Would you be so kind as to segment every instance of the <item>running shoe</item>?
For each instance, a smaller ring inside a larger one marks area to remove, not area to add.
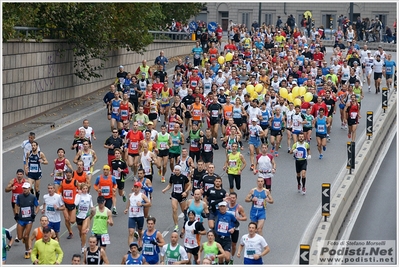
[[[288,148],[288,152],[286,153],[290,153],[290,148]]]
[[[126,202],[127,199],[125,195],[122,196],[123,202]]]
[[[81,253],[84,254],[85,248],[86,247],[82,247],[81,249]]]
[[[345,124],[344,127],[345,130],[349,129],[348,128],[347,124]]]
[[[17,238],[16,237],[14,241],[17,243],[19,243],[21,241]]]
[[[369,85],[368,90],[368,92],[371,92],[371,87]]]
[[[302,189],[302,195],[305,195],[306,193],[306,188],[304,186]]]
[[[351,133],[348,133],[348,137],[350,140],[351,136]]]
[[[275,151],[274,154],[275,157],[278,157],[279,156],[278,151]]]
[[[273,145],[270,151],[270,153],[273,153],[275,149],[275,145],[274,147]]]
[[[113,207],[112,209],[112,213],[113,215],[117,215],[118,214],[116,208],[117,207]]]
[[[135,230],[134,236],[137,240],[139,236],[139,233],[136,231]]]
[[[165,181],[166,181],[164,176],[162,176],[161,181],[161,183],[165,183]]]
[[[72,239],[73,235],[73,233],[69,233],[68,237],[66,238],[68,239]]]
[[[323,151],[326,151],[326,146],[323,146],[322,150],[323,148]]]
[[[297,189],[298,187],[298,193],[302,192],[301,191],[301,184],[298,184]]]
[[[233,265],[233,262],[235,262],[231,259],[228,264],[229,265]]]
[[[251,164],[250,170],[253,171],[254,167],[254,164]]]
[[[323,158],[323,154],[320,154],[319,157],[319,159],[322,159]]]
[[[327,134],[327,141],[330,142],[331,140],[330,136]]]
[[[158,122],[161,122],[161,119],[159,115],[158,118]]]
[[[341,129],[344,129],[344,123],[341,123]]]
[[[178,232],[179,230],[179,226],[176,224],[174,228],[174,232]]]
[[[30,259],[30,252],[26,251],[24,257],[26,259]]]

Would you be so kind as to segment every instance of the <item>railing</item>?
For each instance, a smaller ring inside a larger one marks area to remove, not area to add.
[[[13,28],[16,30],[13,38],[18,39],[67,39],[67,34],[65,29],[38,28],[34,27],[25,27],[17,26]],[[150,34],[152,34],[154,40],[191,40],[191,33],[181,32],[157,31],[149,31]]]

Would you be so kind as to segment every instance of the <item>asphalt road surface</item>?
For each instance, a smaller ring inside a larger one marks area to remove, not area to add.
[[[339,113],[334,118],[331,140],[327,145],[323,160],[319,160],[314,135],[311,144],[312,159],[308,162],[307,183],[307,194],[303,196],[297,192],[297,188],[294,161],[292,155],[288,154],[285,135],[283,141],[280,156],[276,158],[277,166],[277,173],[273,179],[272,192],[275,203],[268,206],[267,217],[263,232],[272,251],[264,259],[265,264],[289,264],[294,254],[299,248],[298,244],[303,233],[321,201],[320,193],[320,183],[333,183],[346,160],[346,153],[347,131],[340,129]],[[73,133],[80,126],[85,114],[76,114],[77,122],[59,131],[52,131],[47,136],[36,139],[51,164],[43,167],[43,177],[41,183],[41,200],[46,191],[46,185],[52,181],[50,174],[53,168],[53,160],[57,157],[56,150],[62,146],[67,151],[66,156],[71,162],[75,154],[69,148],[73,140]],[[118,216],[114,216],[114,226],[109,228],[111,243],[107,248],[107,254],[111,264],[120,264],[122,256],[128,251],[127,238],[127,215],[123,215],[125,205],[119,197],[117,201]],[[169,194],[162,194],[161,190],[168,184],[162,184],[159,177],[155,174],[154,183],[153,204],[150,211],[150,215],[155,216],[157,220],[156,228],[164,234],[166,241],[170,241],[170,233],[173,229],[173,224]],[[110,136],[109,123],[104,110],[88,117],[90,124],[96,132],[97,140],[93,142],[93,147],[99,158],[95,168],[96,177],[107,160],[107,151],[103,146],[104,141]],[[18,147],[3,154],[3,179],[2,183],[3,189],[15,174],[16,170],[22,166],[22,153],[19,142]],[[248,167],[243,171],[242,180],[242,188],[238,192],[238,203],[242,204],[249,218],[250,205],[244,202],[244,197],[256,184],[256,178],[249,169],[248,143],[244,142],[244,154],[246,158]],[[73,239],[67,240],[66,228],[62,222],[60,244],[64,252],[63,264],[69,264],[73,253],[80,253],[80,241],[76,226],[73,227],[74,233]],[[381,94],[368,93],[364,85],[365,97],[362,102],[362,118],[357,130],[358,136],[365,135],[365,111],[375,111],[381,107]],[[15,223],[13,219],[10,202],[11,194],[3,194],[2,198],[3,218],[3,226],[12,230],[15,237]],[[20,243],[14,245],[8,254],[7,263],[20,265],[32,263],[24,258],[24,245]],[[221,174],[225,158],[224,150],[218,150],[215,155],[216,173]],[[240,235],[247,233],[247,222],[242,222],[240,228]],[[133,180],[127,180],[125,187],[128,193],[133,184]],[[228,189],[228,182],[225,174],[223,180],[224,189]],[[234,264],[242,264],[242,259],[235,258]],[[35,220],[34,227],[39,225],[39,220]],[[396,224],[391,220],[391,226],[396,228]],[[181,229],[183,221],[181,217],[179,223]],[[396,209],[392,208],[389,212],[396,213]],[[167,178],[171,175],[168,169]],[[397,187],[390,185],[391,190]],[[21,136],[21,141],[27,136]],[[97,193],[92,193],[95,198]],[[396,53],[392,53],[395,59]]]

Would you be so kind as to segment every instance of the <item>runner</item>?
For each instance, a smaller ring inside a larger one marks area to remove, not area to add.
[[[296,175],[298,193],[302,192],[302,196],[306,194],[306,180],[307,160],[311,160],[310,148],[309,144],[304,140],[304,135],[305,134],[301,133],[298,136],[298,142],[294,143],[290,152],[290,154],[294,154],[295,159]]]
[[[180,236],[184,241],[184,247],[188,257],[188,263],[192,263],[191,257],[194,256],[194,263],[196,263],[198,259],[198,254],[200,246],[200,235],[205,235],[206,231],[202,223],[196,219],[198,215],[194,210],[190,210],[187,212],[188,220],[184,225]]]
[[[218,205],[220,202],[224,201],[227,195],[226,191],[222,188],[222,178],[213,174],[214,165],[210,165],[208,170],[209,174],[208,173],[209,178],[204,177],[203,179],[204,183],[204,189],[208,188],[204,193],[204,201],[207,201],[210,211],[208,219],[208,225],[210,229],[214,229],[215,223],[215,219],[217,215]],[[213,187],[208,181],[212,176],[217,176],[213,178],[214,182],[214,183]]]
[[[257,229],[257,233],[262,236],[263,234],[263,229],[264,223],[266,219],[266,209],[267,203],[272,204],[274,203],[274,201],[269,190],[264,187],[264,179],[260,177],[257,180],[257,187],[251,189],[248,195],[246,196],[245,201],[252,203],[250,213],[250,218],[251,222],[255,222],[258,226]]]
[[[58,241],[53,240],[51,237],[51,227],[43,227],[43,237],[35,243],[31,255],[31,260],[34,265],[61,265],[63,257],[64,254],[60,246]]]
[[[83,126],[83,128],[85,131],[85,137],[91,141],[92,141],[92,137],[94,141],[95,139],[96,141],[96,137],[93,128],[90,126],[89,121],[88,119],[85,119],[84,118],[82,127],[78,128],[75,132],[74,134],[74,138],[78,138],[79,136],[80,130],[81,130]]]
[[[25,259],[29,259],[30,257],[29,237],[33,222],[34,222],[35,218],[38,213],[40,207],[37,199],[31,192],[30,194],[31,185],[29,182],[25,182],[22,186],[23,189],[23,193],[18,195],[16,201],[16,213],[14,218],[17,222],[17,236],[15,241],[18,242],[23,239],[25,246]]]
[[[160,264],[165,265],[175,265],[188,264],[189,262],[188,256],[183,246],[178,245],[178,239],[179,237],[177,232],[173,232],[172,234],[171,232],[171,243],[163,245],[163,246],[160,253],[161,257]]]
[[[31,254],[31,251],[33,240],[37,241],[43,238],[43,229],[48,226],[49,222],[49,220],[47,216],[46,215],[42,215],[40,219],[40,227],[35,228],[32,234],[29,239],[29,245],[30,251],[29,251]],[[56,234],[52,228],[51,231],[50,237],[58,241]]]
[[[134,176],[133,179],[135,180],[136,174],[137,176],[137,172],[139,161],[139,154],[141,142],[144,138],[143,134],[141,130],[139,130],[139,124],[136,120],[133,124],[133,129],[129,131],[125,138],[125,143],[127,143],[128,147],[128,152],[127,163],[129,167],[130,167],[132,171]],[[139,110],[141,109],[140,107]],[[138,115],[137,113],[136,116]]]
[[[134,107],[133,106],[131,102],[130,104],[129,98],[129,94],[130,93],[126,92],[124,93],[123,94],[123,99],[121,103],[120,104],[120,120],[119,125],[120,123],[120,128],[118,129],[122,129],[122,122],[127,120],[130,121],[132,117],[135,113]]]
[[[297,143],[298,135],[299,133],[303,132],[303,125],[307,123],[305,116],[301,112],[301,110],[300,105],[296,105],[298,106],[295,106],[295,111],[293,115],[292,116],[292,135],[294,144],[296,141]]]
[[[108,226],[113,226],[113,221],[111,211],[105,206],[106,200],[103,196],[97,196],[97,202],[98,206],[92,208],[90,214],[90,218],[93,222],[92,231],[93,235],[96,239],[96,246],[101,246],[105,252],[106,245],[110,244],[110,238],[108,232]],[[90,241],[91,240],[95,239],[91,237],[89,239],[90,246],[93,246],[93,241]]]
[[[16,177],[10,180],[10,181],[5,189],[6,193],[10,192],[12,193],[11,200],[11,204],[14,216],[17,214],[16,205],[17,196],[23,193],[23,189],[22,187],[26,181],[28,180],[24,178],[24,172],[22,169],[18,169],[16,173]]]
[[[325,97],[323,100],[327,107],[328,108],[327,121],[329,123],[329,127],[327,127],[327,140],[330,141],[330,137],[331,129],[333,121],[333,116],[336,112],[336,98],[334,94],[330,89],[326,90]],[[308,119],[308,118],[305,114],[305,118]],[[304,133],[305,131],[305,125],[304,127]],[[306,139],[309,140],[311,139]]]
[[[189,132],[188,137],[186,141],[190,144],[189,149],[189,156],[198,163],[201,157],[200,141],[204,134],[200,129],[198,123],[195,121],[193,121],[191,130]]]
[[[26,162],[26,154],[30,152],[32,149],[32,143],[35,139],[35,134],[34,132],[30,132],[27,140],[23,141],[21,147],[23,150],[23,164],[25,168]],[[40,151],[40,147],[38,147],[38,151]]]
[[[188,111],[191,109],[191,105],[195,102],[195,99],[193,95],[193,91],[192,89],[188,89],[188,95],[184,97],[183,96],[182,103],[185,105],[186,109],[184,116],[185,131],[188,131],[188,126],[191,125],[191,119],[192,117],[190,112]]]
[[[193,193],[193,198],[188,200],[187,205],[187,211],[194,211],[195,213],[195,220],[200,222],[203,223],[203,219],[208,217],[209,215],[209,211],[207,203],[205,201],[201,200],[202,196],[201,190],[200,189],[196,189]],[[200,241],[200,236],[197,235],[197,241]]]
[[[143,247],[143,243],[142,236],[143,238],[144,215],[144,207],[150,207],[151,203],[147,196],[141,192],[142,184],[140,181],[135,182],[126,204],[126,209],[124,210],[124,214],[129,214],[128,223],[128,244],[132,243],[136,229],[138,233],[138,241],[139,247]]]
[[[199,96],[195,96],[194,100],[196,101],[192,104],[190,109],[189,109],[192,118],[190,126],[190,130],[192,130],[192,126],[194,122],[196,122],[198,126],[198,128],[201,128],[202,126],[202,121],[204,116],[205,110],[205,106],[200,102],[200,98]]]
[[[394,88],[393,85],[394,87],[392,80],[393,82],[393,76],[396,70],[396,65],[395,61],[392,60],[392,55],[390,54],[388,54],[386,59],[384,61],[384,70],[383,72],[386,79],[386,85],[389,90]]]
[[[234,106],[231,102],[231,98],[232,97],[228,96],[226,98],[226,103],[222,105],[223,115],[222,133],[222,135],[225,135],[226,133],[226,126],[230,118],[233,118],[233,112]],[[241,112],[241,108],[240,110],[239,114]],[[216,96],[215,96],[216,98],[218,97]]]
[[[158,169],[158,175],[161,176],[161,182],[164,183],[165,181],[165,176],[167,169],[167,164],[169,156],[169,149],[172,144],[172,142],[170,134],[166,132],[166,125],[162,125],[161,127],[161,131],[157,136],[156,140],[155,140],[157,144],[157,148],[155,150],[155,154],[156,152],[158,158],[158,162],[157,166],[159,166]]]
[[[62,148],[58,148],[57,153],[58,157],[54,160],[54,169],[50,176],[54,177],[54,182],[56,191],[58,191],[60,185],[65,178],[66,177],[65,170],[68,168],[72,170],[72,166],[69,160],[65,158],[65,150]]]
[[[306,122],[307,123],[303,125],[303,130],[306,142],[308,142],[310,145],[310,142],[312,134],[312,123],[314,119],[313,115],[311,113],[311,107],[309,107],[306,109],[306,113],[304,114]],[[326,99],[324,99],[324,100],[326,104]]]
[[[166,79],[164,82],[164,87],[160,90],[158,91],[158,95],[159,95],[161,99],[160,102],[161,107],[160,110],[160,114],[164,115],[164,122],[166,122],[169,114],[170,102],[170,101],[173,97],[173,89],[168,87],[168,82]]]
[[[171,109],[171,113],[168,118],[168,120],[165,120],[165,124],[167,121],[168,131],[169,133],[173,132],[176,126],[182,126],[183,122],[182,118],[178,115],[176,113],[176,108],[172,106]]]
[[[322,151],[326,151],[327,139],[327,129],[330,125],[328,121],[327,122],[327,117],[325,116],[325,112],[323,108],[322,107],[319,111],[319,116],[316,117],[313,121],[313,126],[316,130],[316,136],[317,146],[319,153],[319,159],[323,159],[323,155]]]
[[[180,125],[176,124],[174,125],[174,129],[173,131],[169,133],[170,137],[170,141],[171,145],[170,144],[169,153],[170,169],[173,173],[174,166],[179,164],[178,158],[182,152],[182,145],[184,145],[184,135],[180,130]]]
[[[232,147],[232,151],[227,157],[227,159],[224,165],[223,170],[225,170],[228,175],[229,183],[230,193],[234,191],[234,182],[236,186],[236,190],[240,190],[241,186],[241,176],[242,170],[244,170],[246,166],[246,161],[244,157],[241,153],[237,151],[238,149],[238,143],[234,143],[230,146]]]
[[[278,157],[278,152],[280,145],[282,137],[282,133],[283,121],[285,120],[285,116],[281,114],[281,110],[278,106],[275,110],[275,113],[271,120],[270,145],[271,143],[272,147],[270,151],[270,153],[274,153],[275,157],[277,155]]]
[[[48,217],[49,221],[49,225],[48,226],[55,231],[57,238],[58,239],[59,239],[59,235],[61,223],[61,211],[65,210],[65,204],[61,196],[57,193],[55,193],[55,188],[54,184],[50,184],[47,186],[48,192],[48,194],[43,195],[43,203],[42,214],[44,214]]]
[[[380,88],[382,76],[384,61],[385,60],[382,60],[380,55],[377,55],[374,60],[373,65],[374,77],[376,93],[377,95],[380,91]]]
[[[111,163],[112,161],[115,157],[115,150],[116,148],[124,150],[123,140],[118,134],[118,128],[117,130],[116,128],[112,130],[112,135],[108,138],[107,139],[104,144],[104,148],[106,148],[108,149],[107,154],[108,152],[108,165],[112,165]]]
[[[121,150],[117,148],[114,153],[115,153],[115,157],[112,161],[111,164],[112,176],[115,177],[115,178],[117,185],[119,196],[121,196],[124,203],[125,201],[126,203],[126,197],[124,189],[125,185],[125,179],[129,171],[128,167],[125,161],[123,161],[122,156],[122,152]]]
[[[73,173],[72,169],[68,168],[65,170],[66,178],[62,182],[59,188],[58,192],[62,197],[62,199],[65,204],[65,208],[63,211],[65,221],[65,225],[69,233],[67,239],[71,239],[73,236],[72,228],[72,224],[74,224],[76,220],[76,208],[75,201],[78,189],[80,188],[80,184],[73,177]]]
[[[42,176],[41,164],[47,165],[49,163],[48,162],[44,153],[39,150],[39,146],[37,142],[33,140],[31,144],[32,150],[26,154],[25,161],[26,162],[25,167],[25,175],[27,175],[29,183],[33,185],[34,185],[34,190],[35,191],[33,192],[33,188],[31,188],[31,194],[35,193],[37,200],[39,200],[40,192],[40,183]]]
[[[83,169],[86,173],[87,177],[87,182],[89,186],[91,185],[91,182],[92,174],[94,170],[94,166],[98,159],[96,154],[94,150],[90,148],[90,146],[89,141],[84,141],[83,144],[83,149],[78,152],[75,157],[73,161],[76,165],[77,164],[79,159],[81,159],[82,160],[84,164]],[[89,188],[90,191],[90,187]]]
[[[157,160],[157,155],[149,150],[149,145],[150,143],[153,149],[156,146],[151,143],[155,143],[155,142],[151,140],[152,141],[148,143],[144,142],[141,146],[143,150],[144,151],[140,152],[140,160],[141,168],[143,169],[145,177],[150,180],[151,183],[153,180],[153,164],[156,164],[157,167],[160,168],[160,166]],[[146,132],[146,136],[148,136],[150,132]]]
[[[233,215],[234,215],[238,222],[239,221],[246,221],[247,219],[244,208],[239,204],[237,202],[237,193],[233,192],[232,191],[229,195],[227,203],[228,203],[227,208],[227,212],[232,214]],[[232,235],[232,241],[231,258],[229,262],[231,266],[234,262],[234,256],[236,252],[236,247],[239,237],[239,227],[235,227],[235,231]]]
[[[138,174],[138,178],[137,182],[139,182],[142,184],[140,192],[144,194],[149,200],[151,203],[152,199],[152,195],[153,189],[151,180],[147,178],[144,174],[146,172],[142,169],[139,169]],[[144,218],[148,218],[149,214],[150,206],[144,206]]]
[[[115,128],[121,129],[122,128],[121,121],[121,114],[120,107],[122,100],[120,97],[120,93],[122,93],[117,91],[114,94],[114,98],[110,100],[110,104],[108,107],[108,113],[111,114],[110,124],[111,130],[111,131]]]
[[[148,115],[144,114],[144,108],[141,104],[138,109],[138,113],[134,115],[133,120],[133,126],[136,122],[137,124],[137,129],[140,131],[144,131],[149,121],[149,119]]]
[[[155,228],[156,221],[156,217],[148,217],[147,220],[147,229],[144,231],[143,236],[143,245],[142,254],[146,260],[147,264],[154,265],[158,264],[159,260],[159,256],[160,250],[165,244],[165,242],[162,233]]]
[[[213,96],[212,101],[208,106],[207,109],[207,115],[209,120],[210,128],[211,133],[214,138],[217,138],[218,136],[218,132],[221,114],[222,114],[222,106],[218,103],[217,96]]]
[[[248,128],[249,134],[249,145],[250,159],[251,165],[250,170],[253,171],[254,169],[254,153],[259,154],[259,149],[261,145],[261,140],[265,135],[264,130],[263,132],[262,127],[257,124],[260,121],[256,118],[252,118],[251,123]]]
[[[260,125],[264,133],[264,136],[262,137],[261,138],[262,143],[268,143],[268,135],[271,122],[272,115],[271,110],[267,108],[266,102],[262,102],[261,105],[261,110],[262,118],[260,121]]]
[[[116,204],[116,190],[118,185],[114,176],[110,174],[110,166],[108,165],[104,165],[103,168],[103,174],[99,175],[96,179],[95,183],[94,184],[94,188],[98,193],[98,197],[102,196],[102,198],[103,196],[105,201],[105,205],[110,211],[112,207],[112,213],[113,215],[117,215]]]
[[[356,99],[356,95],[352,94],[354,95],[351,95],[351,101],[347,103],[344,110],[345,118],[345,122],[347,122],[348,126],[348,138],[352,140],[352,142],[355,142],[356,138],[356,134],[357,124],[359,123],[359,119],[361,119],[360,111],[360,107]]]
[[[14,241],[13,237],[11,235],[9,230],[3,227],[2,228],[2,247],[3,245],[2,254],[2,264],[5,265],[6,263],[7,257],[7,253],[10,249],[11,248]],[[8,239],[8,243],[7,241]]]
[[[202,243],[199,250],[197,264],[200,264],[201,255],[203,252],[204,256],[204,259],[203,264],[205,264],[205,260],[209,260],[209,264],[216,265],[220,259],[221,262],[225,261],[223,260],[223,256],[225,253],[222,247],[219,243],[215,241],[215,233],[212,229],[207,232],[207,242]]]
[[[156,127],[158,115],[158,113],[160,110],[160,102],[161,101],[157,100],[157,92],[152,91],[152,97],[146,102],[146,106],[149,108],[149,112],[148,117],[150,122],[151,121],[153,123],[154,127]]]
[[[89,231],[90,223],[90,212],[93,207],[92,196],[88,192],[89,186],[84,183],[80,185],[81,191],[75,198],[75,206],[77,207],[76,216],[76,223],[79,231],[79,235],[81,240],[81,250],[83,255],[86,245],[86,236]]]
[[[269,246],[263,237],[257,234],[258,230],[257,224],[253,222],[250,222],[248,228],[249,234],[243,235],[240,242],[240,246],[236,257],[241,258],[241,252],[245,246],[244,257],[244,265],[254,265],[256,264],[263,265],[262,257],[268,254],[270,250]]]
[[[362,64],[364,68],[364,72],[365,76],[367,79],[368,88],[368,92],[371,92],[371,75],[373,70],[372,70],[374,62],[374,58],[371,55],[371,51],[368,50],[367,52],[367,56],[363,58],[362,56]]]
[[[129,253],[125,254],[122,259],[121,265],[140,265],[147,264],[147,263],[143,255],[139,253],[139,247],[137,243],[136,242],[132,242],[129,246],[130,250]]]
[[[173,214],[172,215],[175,226],[174,228],[174,232],[179,232],[178,220],[178,216],[177,212],[178,206],[179,203],[181,212],[184,212],[186,209],[186,199],[189,194],[190,189],[191,185],[189,180],[186,176],[182,174],[182,169],[180,165],[176,165],[174,168],[174,172],[170,177],[168,185],[162,191],[163,194],[171,188],[172,188],[172,192],[170,197],[172,205],[172,210]]]
[[[198,164],[202,160],[205,164],[205,169],[207,169],[210,163],[213,163],[213,158],[214,152],[212,151],[220,149],[217,143],[217,138],[213,137],[212,136],[212,132],[209,128],[205,130],[205,135],[200,138],[201,150],[201,160],[196,163]]]
[[[108,264],[109,264],[109,262],[106,253],[105,248],[98,246],[97,239],[99,239],[95,236],[90,236],[89,239],[89,247],[85,248],[84,255],[84,264],[87,265],[102,265],[103,263]]]
[[[290,101],[288,105],[289,107],[285,114],[285,127],[287,139],[287,143],[288,149],[289,151],[291,146],[292,132],[293,120],[293,116],[295,112],[294,108],[294,104],[291,102]],[[274,155],[277,157],[278,157],[278,153]],[[284,115],[284,112],[283,113]]]
[[[75,138],[71,147],[71,150],[75,149],[77,154],[80,150],[83,150],[83,143],[84,141],[88,141],[91,147],[91,141],[85,137],[85,133],[86,133],[83,127],[82,127],[80,128],[79,129],[79,136],[76,138]]]
[[[84,170],[84,164],[82,160],[79,160],[77,163],[77,169],[73,172],[73,176],[78,182],[82,184],[82,183],[86,183],[90,190],[90,181],[87,176],[85,171]]]
[[[253,171],[254,175],[258,174],[258,178],[260,178],[264,179],[264,182],[265,188],[271,191],[272,179],[276,171],[276,163],[274,158],[272,154],[268,154],[268,145],[266,144],[262,144],[261,149],[261,153],[256,156],[255,166]]]

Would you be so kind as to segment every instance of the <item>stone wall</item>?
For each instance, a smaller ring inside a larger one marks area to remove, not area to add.
[[[189,54],[194,45],[193,41],[156,41],[147,47],[146,52],[142,55],[122,49],[110,52],[103,70],[98,71],[103,77],[84,81],[74,76],[74,66],[72,51],[66,43],[57,41],[45,41],[41,43],[33,42],[11,42],[3,43],[3,127],[16,123],[44,112],[81,96],[86,95],[98,89],[109,85],[115,80],[119,65],[124,65],[126,71],[133,73],[145,58],[150,66],[159,54],[160,50],[164,51],[167,57]],[[60,50],[66,50],[61,55]]]

